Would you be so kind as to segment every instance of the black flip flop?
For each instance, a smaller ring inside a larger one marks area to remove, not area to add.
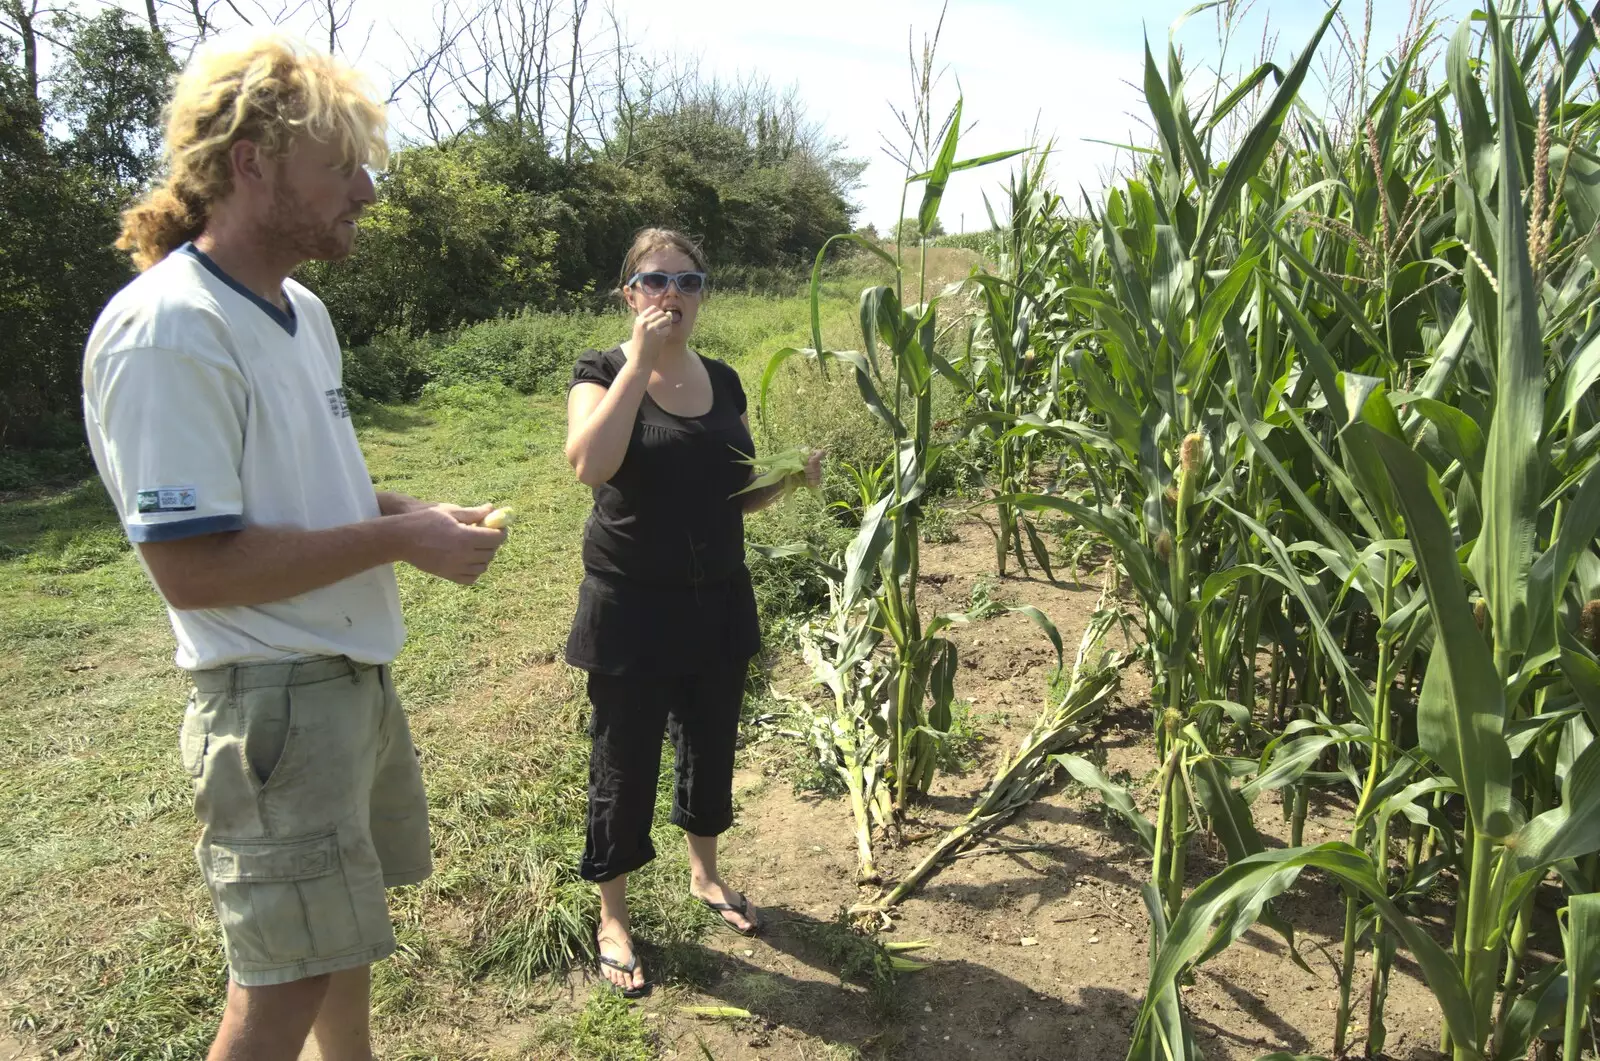
[[[601,944],[597,938],[597,959],[598,965],[621,971],[631,977],[639,968],[637,954],[632,954],[626,963],[610,957],[599,950]],[[635,999],[647,996],[651,991],[651,984],[647,981],[638,987],[623,988],[604,977],[604,972],[601,968],[600,973],[605,982],[616,988],[624,998]]]
[[[719,914],[719,919],[728,928],[744,937],[751,938],[758,936],[762,927],[759,920],[751,916],[748,897],[740,893],[738,904],[718,903],[704,898],[696,897],[702,905]],[[720,916],[725,913],[735,913],[751,923],[751,927],[747,930],[739,928],[726,918]]]

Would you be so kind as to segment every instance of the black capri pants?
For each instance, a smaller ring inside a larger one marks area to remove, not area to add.
[[[744,663],[688,676],[621,676],[590,672],[587,689],[592,708],[589,730],[592,739],[586,843],[580,869],[583,879],[601,883],[638,869],[656,857],[651,837],[664,729],[670,733],[678,756],[671,822],[694,836],[717,836],[732,825],[732,773],[747,667]]]

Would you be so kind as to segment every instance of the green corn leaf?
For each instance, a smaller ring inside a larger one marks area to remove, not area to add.
[[[1469,311],[1464,305],[1457,313],[1435,351],[1433,361],[1413,391],[1417,396],[1428,398],[1436,398],[1443,394],[1465,350],[1472,331],[1473,321]],[[1406,429],[1409,433],[1416,414],[1412,413],[1407,418]]]
[[[1407,945],[1439,1003],[1453,1038],[1473,1053],[1479,1050],[1472,1005],[1454,961],[1427,932],[1398,909],[1389,898],[1368,857],[1348,844],[1337,842],[1316,847],[1266,851],[1232,864],[1196,888],[1180,907],[1166,933],[1152,968],[1150,984],[1133,1033],[1135,1044],[1145,1036],[1152,1017],[1152,1000],[1176,993],[1177,976],[1205,951],[1216,953],[1220,941],[1230,942],[1250,926],[1240,912],[1259,911],[1266,902],[1291,886],[1303,868],[1318,868],[1367,898]]]
[[[904,426],[884,400],[874,382],[874,372],[866,356],[856,351],[830,352],[824,356],[847,363],[854,371],[854,377],[860,394],[872,413],[895,433],[897,437],[905,434]]]
[[[1201,376],[1205,359],[1214,355],[1213,346],[1225,319],[1230,315],[1237,300],[1253,279],[1258,259],[1251,257],[1237,262],[1221,282],[1208,293],[1204,301],[1199,320],[1183,362],[1180,386]]]
[[[1568,986],[1564,962],[1557,962],[1533,976],[1503,1019],[1496,1048],[1496,1057],[1509,1060],[1525,1057],[1535,1037],[1561,1020],[1567,1004]]]
[[[762,373],[759,385],[758,408],[761,420],[765,425],[766,419],[766,401],[771,385],[783,363],[793,356],[815,355],[815,351],[802,351],[796,348],[787,347],[776,351],[768,361]]]
[[[1052,583],[1056,581],[1050,560],[1048,547],[1038,533],[1031,520],[1018,516],[1018,522],[1028,538],[1031,554],[1044,572],[1048,580]]]
[[[770,546],[752,542],[747,544],[752,551],[769,559],[782,559],[797,556],[804,556],[813,561],[826,578],[835,581],[844,581],[845,573],[825,560],[815,544],[807,542],[792,543],[778,546]]]
[[[1590,653],[1573,643],[1563,643],[1559,663],[1562,674],[1571,686],[1585,709],[1592,727],[1600,731],[1600,664]]]
[[[1494,156],[1495,142],[1489,111],[1472,64],[1472,55],[1474,43],[1472,19],[1463,19],[1452,39],[1446,56],[1446,69],[1457,111],[1457,124],[1461,134],[1467,168],[1472,187],[1480,194],[1486,194],[1493,184],[1496,161]]]
[[[1573,220],[1579,231],[1586,234],[1579,241],[1590,263],[1600,269],[1600,240],[1596,239],[1596,226],[1600,224],[1600,159],[1585,149],[1555,143],[1551,148],[1550,161],[1553,172],[1565,172],[1564,199]]]
[[[1175,47],[1169,39],[1169,69],[1172,73],[1172,108],[1185,158],[1195,181],[1201,189],[1209,188],[1213,177],[1210,161],[1196,134],[1194,120],[1185,97],[1185,86],[1182,80],[1181,64]],[[1192,228],[1187,233],[1188,241],[1192,242],[1195,233]]]
[[[774,454],[740,457],[738,462],[746,465],[752,469],[752,479],[745,487],[729,496],[734,497],[775,486],[794,476],[804,474],[810,455],[809,447],[797,447]]]
[[[1402,815],[1414,824],[1427,825],[1429,821],[1428,808],[1418,805],[1418,801],[1441,792],[1454,792],[1456,787],[1447,779],[1435,777],[1419,781],[1405,787],[1391,797],[1377,802],[1377,811],[1374,816],[1379,823],[1380,829],[1387,830],[1389,823],[1396,814]]]
[[[1584,396],[1593,393],[1596,386],[1600,381],[1600,335],[1597,335],[1576,352],[1564,368],[1550,396],[1555,405],[1546,415],[1546,420],[1551,423],[1564,419]]]
[[[1193,285],[1191,279],[1194,265],[1183,253],[1176,230],[1172,225],[1158,224],[1154,226],[1156,253],[1151,269],[1150,299],[1153,318],[1161,324],[1166,335],[1175,339],[1180,331],[1179,319],[1185,316],[1192,301]]]
[[[1574,896],[1569,903],[1566,922],[1563,928],[1563,940],[1568,969],[1569,992],[1564,1034],[1564,1058],[1580,1058],[1589,997],[1595,984],[1600,978],[1600,892]]]
[[[1158,576],[1147,549],[1139,542],[1131,528],[1115,515],[1055,495],[1032,494],[1012,494],[993,497],[990,504],[1008,504],[1027,509],[1050,509],[1069,515],[1079,523],[1104,535],[1118,551],[1137,589],[1142,593],[1161,592],[1158,588],[1166,581]]]
[[[1352,477],[1359,486],[1365,506],[1377,521],[1385,539],[1400,535],[1394,490],[1384,466],[1369,438],[1364,433],[1344,431],[1339,437],[1351,467]],[[1346,372],[1341,377],[1352,419],[1362,419],[1395,441],[1403,439],[1402,428],[1390,402],[1387,386],[1381,379]],[[1429,476],[1427,485],[1435,497],[1443,504],[1443,497],[1435,476]]]
[[[928,693],[931,701],[928,712],[929,724],[941,731],[947,732],[952,724],[951,705],[954,700],[954,681],[959,662],[958,650],[955,644],[947,639],[933,639],[932,656],[929,666],[928,681]]]
[[[1452,458],[1460,462],[1476,482],[1482,482],[1485,446],[1484,434],[1476,421],[1459,409],[1434,399],[1417,398],[1410,403],[1413,410],[1436,427],[1441,445]]]
[[[766,360],[766,367],[762,371],[762,388],[755,404],[762,415],[762,423],[766,423],[766,394],[773,384],[773,379],[778,378],[778,370],[791,357],[816,357],[816,350],[799,350],[787,345]]]
[[[1558,806],[1532,819],[1518,831],[1511,845],[1516,854],[1519,867],[1524,871],[1546,866],[1566,859],[1582,857],[1600,849],[1600,742],[1592,742],[1572,765],[1562,782],[1562,801]]]
[[[1057,754],[1050,756],[1051,760],[1062,767],[1076,782],[1099,793],[1105,805],[1116,813],[1134,830],[1147,854],[1154,854],[1155,828],[1137,809],[1127,789],[1112,782],[1089,760],[1075,754]]]
[[[1523,664],[1523,671],[1540,666],[1559,655],[1557,628],[1559,606],[1582,555],[1590,549],[1600,534],[1600,466],[1590,469],[1571,503],[1566,507],[1556,539],[1534,564],[1529,576],[1529,608],[1532,631],[1527,657]]]
[[[1244,800],[1252,802],[1263,792],[1279,789],[1298,780],[1319,760],[1326,749],[1343,738],[1320,734],[1300,738],[1278,745],[1271,761],[1257,776],[1242,787],[1240,794]]]
[[[1367,435],[1390,472],[1437,629],[1436,651],[1430,659],[1418,708],[1420,745],[1462,789],[1476,828],[1487,837],[1505,837],[1513,830],[1510,809],[1511,760],[1503,733],[1506,710],[1503,684],[1492,663],[1468,602],[1450,530],[1429,488],[1426,463],[1407,446],[1364,423],[1350,429]]]
[[[1207,202],[1205,216],[1192,255],[1203,262],[1211,240],[1226,213],[1236,206],[1235,200],[1241,191],[1255,176],[1278,143],[1281,129],[1291,104],[1297,97],[1314,55],[1337,10],[1333,8],[1326,13],[1312,37],[1280,84],[1272,99],[1242,142]]]
[[[1243,79],[1237,87],[1218,103],[1211,116],[1201,130],[1208,134],[1222,121],[1269,76],[1273,76],[1280,85],[1285,76],[1280,68],[1270,62],[1262,64]]]
[[[844,599],[848,607],[858,601],[868,587],[879,560],[891,537],[891,526],[884,516],[894,499],[892,494],[886,494],[863,513],[861,526],[846,551],[846,573],[844,589]]]
[[[1083,137],[1083,142],[1100,144],[1113,147],[1133,153],[1159,157],[1161,153],[1158,149],[1152,148],[1147,145],[1138,145],[1095,138]]]
[[[919,229],[924,239],[932,229],[938,214],[940,204],[956,161],[955,157],[959,141],[963,101],[958,98],[949,120],[944,139],[934,165],[927,175],[923,199],[918,215]]]
[[[896,260],[874,241],[852,233],[835,234],[824,242],[814,261],[810,286],[809,303],[812,337],[812,348],[820,353],[823,349],[821,333],[821,319],[820,302],[823,264],[828,251],[834,242],[844,240],[854,243],[878,257],[893,268],[898,268]]]
[[[1483,477],[1483,530],[1470,562],[1490,610],[1497,657],[1506,662],[1525,649],[1534,630],[1528,607],[1529,575],[1535,556],[1537,525],[1548,459],[1543,440],[1545,365],[1540,330],[1538,296],[1528,255],[1527,225],[1522,202],[1522,153],[1518,145],[1515,99],[1522,92],[1520,81],[1500,73],[1515,70],[1497,18],[1488,22],[1499,52],[1495,79],[1497,116],[1500,120],[1498,357],[1496,366],[1494,415],[1490,425]]]
[[[1128,1057],[1130,1061],[1136,1058],[1162,1059],[1166,1061],[1197,1061],[1201,1056],[1193,1041],[1192,1029],[1178,1000],[1177,986],[1173,985],[1158,995],[1146,998],[1151,1020],[1137,1027],[1131,1041]],[[1150,883],[1141,886],[1141,896],[1145,904],[1151,927],[1150,960],[1152,968],[1165,939],[1168,928],[1163,901],[1159,893]],[[1153,1049],[1149,1040],[1152,1035],[1156,1041]]]
[[[951,174],[985,166],[1007,160],[1037,150],[1034,148],[1015,148],[954,162],[948,169]],[[930,170],[915,174],[907,178],[907,183],[915,183],[927,180],[935,173]]]
[[[1595,21],[1576,0],[1566,0],[1565,7],[1577,29],[1573,39],[1566,44],[1566,55],[1562,79],[1550,92],[1551,100],[1561,100],[1585,72],[1588,58],[1596,42]]]
[[[1354,714],[1359,721],[1370,728],[1374,718],[1374,703],[1365,682],[1355,673],[1336,638],[1328,627],[1324,611],[1312,597],[1282,542],[1266,527],[1236,508],[1219,501],[1218,505],[1230,513],[1260,541],[1274,560],[1276,570],[1262,566],[1258,568],[1261,574],[1278,582],[1294,596],[1305,611],[1313,632],[1321,644],[1329,664],[1334,668]]]
[[[1240,418],[1240,428],[1258,457],[1268,467],[1293,497],[1299,512],[1317,527],[1327,545],[1336,549],[1350,567],[1365,571],[1355,563],[1355,547],[1341,528],[1330,520],[1306,493],[1251,426]],[[1382,531],[1355,484],[1306,427],[1298,413],[1285,406],[1285,412],[1325,476],[1350,508],[1370,538],[1382,538]],[[1361,587],[1370,600],[1376,600],[1376,593],[1381,587],[1371,584]]]
[[[1006,612],[1022,614],[1031,620],[1049,639],[1055,651],[1057,669],[1062,668],[1064,661],[1064,648],[1060,633],[1053,621],[1041,610],[1031,605],[1021,605],[1006,607]]]
[[[1296,304],[1296,298],[1274,277],[1262,274],[1279,312],[1290,325],[1301,354],[1305,357],[1307,366],[1322,390],[1329,407],[1329,414],[1340,424],[1350,420],[1344,392],[1337,381],[1341,370],[1318,336],[1318,331]]]
[[[1534,742],[1543,737],[1557,727],[1564,726],[1570,719],[1581,716],[1582,712],[1578,707],[1545,713],[1509,723],[1506,729],[1508,747],[1514,759],[1520,758]]]
[[[1117,291],[1123,302],[1132,312],[1148,343],[1153,347],[1157,342],[1158,334],[1152,319],[1148,288],[1145,280],[1139,273],[1120,233],[1108,223],[1104,230],[1107,250],[1114,266],[1113,278],[1118,282]],[[1126,344],[1128,350],[1138,349],[1140,344],[1132,340]]]
[[[1212,831],[1223,845],[1231,861],[1238,861],[1265,849],[1254,823],[1247,802],[1232,785],[1229,775],[1216,758],[1210,755],[1198,730],[1191,725],[1184,728],[1183,734],[1202,754],[1186,765]]]
[[[1334,280],[1302,255],[1295,242],[1287,237],[1282,230],[1276,227],[1269,227],[1267,231],[1285,258],[1319,287],[1345,315],[1345,319],[1372,350],[1380,352],[1387,350],[1387,346],[1349,293],[1344,290],[1342,282]]]
[[[879,342],[878,329],[879,305],[886,293],[893,290],[881,285],[863,290],[858,301],[859,323],[868,363],[875,377],[881,381],[882,375],[878,357]]]
[[[1181,187],[1183,169],[1181,149],[1177,124],[1173,111],[1172,101],[1152,54],[1147,36],[1144,42],[1145,59],[1144,90],[1147,105],[1151,111],[1166,167],[1166,177],[1169,193]]]

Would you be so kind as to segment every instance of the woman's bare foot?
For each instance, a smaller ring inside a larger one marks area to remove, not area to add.
[[[743,895],[727,886],[718,876],[705,879],[691,881],[691,895],[703,903],[729,906],[734,909],[719,909],[715,910],[733,929],[745,934],[751,934],[761,927],[758,912]]]
[[[630,992],[644,990],[645,980],[643,970],[639,966],[632,939],[626,924],[615,918],[602,918],[597,934],[597,949],[602,959],[599,963],[600,970],[609,981],[623,991]]]

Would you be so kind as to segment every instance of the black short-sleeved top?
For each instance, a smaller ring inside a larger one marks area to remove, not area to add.
[[[747,484],[752,470],[740,460],[754,454],[753,440],[741,420],[747,402],[737,373],[724,363],[700,357],[711,382],[712,406],[703,417],[680,417],[665,411],[647,394],[642,398],[624,460],[611,480],[593,489],[594,507],[585,527],[582,554],[586,574],[565,652],[568,664],[606,674],[687,674],[743,664],[760,649],[760,636],[754,596],[745,562],[742,499],[731,496]],[[586,353],[575,363],[571,383],[591,382],[610,387],[627,360],[620,347]]]

